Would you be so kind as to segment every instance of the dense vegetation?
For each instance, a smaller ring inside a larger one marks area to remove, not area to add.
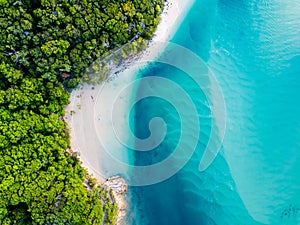
[[[90,179],[87,185],[83,185],[88,173],[80,165],[80,161],[67,150],[70,146],[67,126],[63,120],[65,106],[69,100],[68,90],[79,83],[86,67],[101,55],[111,49],[137,39],[150,39],[159,20],[160,9],[163,5],[163,0],[51,0],[0,0],[0,224],[103,224],[113,224],[116,210],[116,206],[110,202],[107,191]]]

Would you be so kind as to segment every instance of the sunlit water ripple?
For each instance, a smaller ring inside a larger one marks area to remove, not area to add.
[[[158,64],[155,69],[160,76],[179,81],[185,87],[191,87],[190,92],[202,113],[200,119],[202,126],[197,150],[186,166],[172,178],[155,185],[131,188],[132,202],[132,210],[127,222],[131,224],[146,225],[249,225],[263,224],[278,225],[295,225],[300,223],[300,156],[299,152],[300,140],[300,1],[294,0],[281,1],[277,0],[197,0],[172,40],[190,49],[199,55],[208,65],[217,78],[224,95],[227,111],[226,134],[222,150],[212,165],[205,172],[199,172],[198,166],[210,133],[210,112],[205,105],[205,96],[193,91],[193,85],[183,77],[172,71]],[[141,136],[146,135],[143,122],[147,125],[151,115],[155,116],[173,114],[172,107],[152,99],[136,106],[136,132]],[[179,128],[176,121],[176,114],[165,117],[172,129],[169,138],[158,150],[147,154],[135,154],[135,163],[152,163],[166,157],[178,137]],[[149,76],[145,70],[142,76]]]

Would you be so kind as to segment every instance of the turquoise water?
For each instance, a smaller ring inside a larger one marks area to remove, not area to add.
[[[200,129],[199,141],[196,150],[190,160],[177,174],[166,180],[157,184],[141,187],[130,187],[132,209],[128,219],[128,224],[151,225],[252,225],[260,224],[281,225],[300,225],[300,117],[300,1],[294,0],[281,1],[277,0],[245,0],[197,0],[180,26],[172,41],[186,47],[194,52],[204,60],[217,79],[224,95],[226,107],[226,132],[221,151],[213,163],[207,170],[200,172],[198,167],[211,131],[211,113],[205,96],[183,72],[171,66],[158,63],[152,63],[138,75],[142,77],[160,76],[175,81],[189,94],[199,113]],[[135,107],[135,133],[140,139],[150,136],[148,124],[152,117],[162,117],[168,128],[164,141],[152,151],[135,153],[135,165],[148,165],[161,161],[171,154],[181,133],[180,116],[172,105],[162,99],[151,97],[139,102]],[[146,90],[148,86],[139,86],[136,95]]]

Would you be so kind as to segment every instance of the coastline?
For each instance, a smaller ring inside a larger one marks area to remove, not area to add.
[[[91,86],[86,84],[71,92],[71,102],[66,108],[66,113],[65,120],[69,126],[71,152],[79,152],[79,157],[82,163],[82,167],[86,168],[89,174],[94,177],[109,190],[110,190],[117,204],[118,208],[117,220],[116,224],[120,225],[126,214],[126,210],[128,203],[126,196],[127,189],[126,179],[119,176],[115,176],[118,172],[118,168],[114,171],[107,171],[109,160],[106,160],[111,156],[102,148],[99,154],[99,146],[103,147],[99,141],[99,136],[103,140],[108,143],[111,149],[120,149],[120,146],[114,144],[110,145],[110,138],[111,134],[106,131],[111,129],[112,125],[109,119],[109,112],[106,108],[107,104],[115,101],[114,94],[126,84],[132,82],[135,78],[136,72],[135,68],[131,68],[127,64],[123,71],[119,75],[108,82],[105,82],[105,89],[104,84]],[[133,59],[133,61],[147,61],[154,60],[162,50],[162,44],[155,45],[156,42],[167,42],[174,35],[177,27],[195,0],[188,0],[184,1],[176,0],[169,0],[165,2],[165,6],[161,14],[161,19],[151,41],[148,46],[137,59]],[[122,105],[118,105],[118,114],[122,117],[128,109],[128,101],[124,101]],[[95,110],[97,112],[98,122],[95,126]],[[131,90],[127,90],[126,96],[130,96]],[[102,130],[95,130],[98,125]],[[99,99],[99,92],[101,92],[101,99]]]

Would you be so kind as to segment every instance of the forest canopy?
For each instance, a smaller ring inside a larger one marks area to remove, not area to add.
[[[12,64],[17,68],[35,77],[40,77],[53,82],[58,81],[62,82],[67,77],[67,81],[65,82],[68,86],[73,87],[77,84],[84,69],[100,56],[108,50],[124,44],[133,39],[140,38],[150,40],[159,21],[159,15],[164,2],[161,0],[135,0],[131,1],[117,0],[103,0],[99,1],[93,0],[61,0],[57,1],[53,0],[26,0],[20,1],[4,0],[0,0],[0,41],[1,61]]]
[[[116,209],[115,205],[110,199],[106,190],[91,179],[84,185],[85,180],[89,177],[86,170],[81,167],[79,159],[68,151],[70,144],[67,126],[63,119],[65,106],[69,103],[69,91],[79,83],[86,68],[94,61],[106,52],[125,43],[150,39],[159,21],[159,17],[163,4],[163,0],[34,0],[0,0],[0,224],[114,224]]]

